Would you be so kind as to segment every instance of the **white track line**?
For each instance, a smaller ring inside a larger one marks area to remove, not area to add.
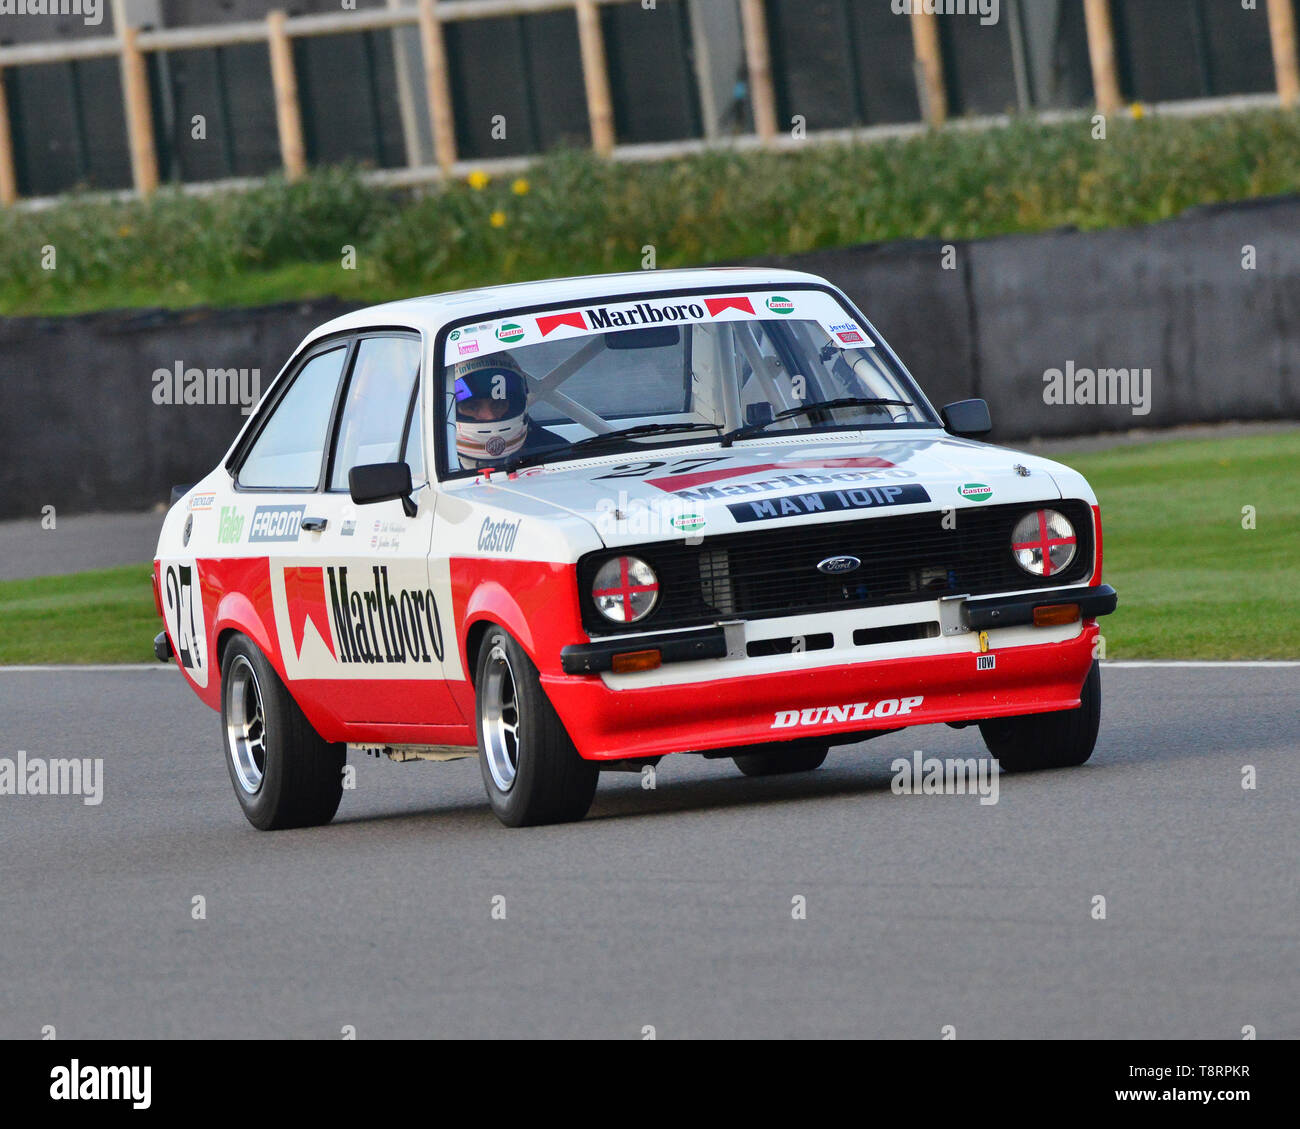
[[[1104,661],[1102,665],[1109,668],[1271,668],[1300,667],[1300,661],[1276,660],[1206,661],[1143,660],[1135,661]]]
[[[155,663],[142,664],[62,664],[40,665],[0,665],[0,672],[25,673],[52,672],[56,673],[75,672],[129,672],[152,671],[170,671],[178,669],[172,664]]]

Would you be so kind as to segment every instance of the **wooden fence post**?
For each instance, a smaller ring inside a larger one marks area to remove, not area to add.
[[[282,10],[272,10],[267,17],[267,32],[279,138],[283,165],[286,177],[291,181],[301,178],[306,170],[305,146],[291,41],[286,29],[286,16]]]
[[[0,67],[0,206],[10,206],[18,200],[18,192],[12,133],[3,71]]]
[[[600,156],[609,156],[613,151],[615,140],[614,124],[606,57],[598,7],[593,0],[575,0],[585,87],[593,147]]]
[[[1290,0],[1268,0],[1268,12],[1277,87],[1280,100],[1284,107],[1293,107],[1300,103],[1300,57],[1297,50],[1297,35],[1294,9]]]
[[[948,103],[943,68],[938,19],[934,12],[926,13],[919,2],[913,7],[911,20],[918,88],[923,116],[929,125],[937,127],[945,124],[948,114]]]
[[[436,162],[444,172],[449,174],[457,159],[457,148],[450,85],[442,25],[436,7],[437,0],[419,0],[419,23],[426,89]]]
[[[135,189],[142,196],[150,196],[157,188],[159,179],[157,155],[153,128],[152,111],[145,58],[138,45],[139,29],[123,25],[119,30],[120,48],[120,69],[131,162]]]
[[[1084,0],[1086,26],[1091,67],[1097,108],[1105,115],[1120,111],[1123,101],[1119,86],[1113,23],[1109,0]]]
[[[751,100],[756,132],[764,145],[769,144],[775,137],[778,129],[776,103],[771,62],[770,45],[763,0],[743,0],[741,9],[744,43]]]

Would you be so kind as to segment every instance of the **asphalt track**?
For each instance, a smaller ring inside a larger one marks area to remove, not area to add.
[[[104,802],[88,807],[77,797],[0,796],[0,1037],[126,1037],[339,1037],[350,1024],[359,1038],[586,1036],[639,1039],[650,1025],[658,1037],[862,1036],[937,1039],[949,1024],[959,1037],[1239,1038],[1248,1024],[1263,1038],[1300,1037],[1300,911],[1297,879],[1300,667],[1108,667],[1102,733],[1094,760],[1081,769],[1002,779],[995,806],[973,796],[892,794],[892,758],[983,754],[976,731],[928,727],[833,752],[825,767],[807,776],[752,781],[723,761],[667,758],[652,792],[632,775],[605,775],[590,818],[578,825],[509,832],[489,814],[474,761],[429,766],[356,758],[357,783],[330,827],[264,835],[240,816],[219,751],[217,720],[169,670],[0,672],[0,757],[103,757]],[[1242,790],[1244,765],[1256,767],[1258,789]],[[792,919],[794,896],[806,898],[807,920]],[[206,898],[206,920],[192,919],[194,896]],[[1106,920],[1091,916],[1097,894],[1106,897]],[[492,917],[496,896],[505,897],[505,920]]]

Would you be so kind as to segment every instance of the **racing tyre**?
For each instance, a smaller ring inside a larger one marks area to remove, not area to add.
[[[517,642],[502,630],[492,629],[479,650],[475,685],[478,746],[481,772],[492,809],[504,825],[517,827],[582,820],[592,803],[599,775],[598,766],[581,758],[542,687],[536,668]]]
[[[733,761],[744,775],[756,777],[811,771],[817,769],[826,759],[830,746],[826,744],[813,744],[785,743],[761,748],[753,752],[734,756]]]
[[[1071,710],[990,720],[978,723],[989,753],[998,760],[1003,770],[1017,772],[1078,766],[1086,762],[1092,754],[1099,729],[1101,696],[1099,664],[1095,660],[1082,688],[1080,707]]]
[[[265,656],[247,637],[239,635],[228,644],[222,661],[221,712],[227,766],[237,798],[249,822],[262,831],[327,824],[337,811],[342,795],[342,772],[346,758],[346,744],[325,742],[310,724]]]

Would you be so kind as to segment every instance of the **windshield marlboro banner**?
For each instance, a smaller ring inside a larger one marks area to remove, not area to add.
[[[630,301],[581,303],[567,309],[512,315],[507,318],[453,329],[448,335],[443,359],[447,365],[511,348],[623,330],[720,322],[771,321],[810,321],[822,326],[833,341],[845,348],[870,348],[876,345],[867,329],[851,316],[832,295],[821,291],[792,290],[787,293],[758,291],[666,298],[652,297]]]

